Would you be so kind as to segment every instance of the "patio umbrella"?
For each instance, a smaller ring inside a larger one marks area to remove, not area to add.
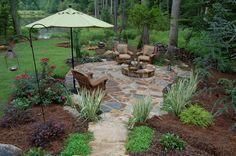
[[[70,28],[71,49],[72,61],[72,67],[74,70],[74,63],[73,44],[73,40],[72,29],[75,28],[87,28],[91,27],[96,28],[110,28],[114,26],[110,24],[93,17],[83,13],[75,10],[70,7],[72,6],[69,6],[69,8],[65,10],[52,15],[37,21],[30,24],[26,25],[26,27],[30,27],[34,26],[34,28],[43,28],[43,25],[46,27],[48,28],[53,27],[66,28]],[[73,81],[74,87],[75,89],[75,81]],[[42,25],[35,25],[36,24],[42,24]]]

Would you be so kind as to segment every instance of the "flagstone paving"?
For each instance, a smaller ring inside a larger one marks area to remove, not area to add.
[[[163,102],[163,95],[162,90],[169,84],[173,83],[177,77],[189,77],[192,73],[189,71],[184,71],[176,67],[172,67],[173,71],[167,71],[167,66],[161,67],[155,67],[155,76],[148,78],[134,78],[126,76],[121,73],[121,66],[114,61],[109,61],[107,62],[89,63],[76,66],[75,69],[79,71],[86,72],[92,72],[95,79],[105,75],[108,76],[109,79],[106,86],[107,88],[106,90],[107,94],[102,104],[101,108],[103,112],[101,121],[94,123],[89,123],[89,131],[92,131],[94,133],[95,139],[91,144],[93,151],[92,156],[125,156],[125,148],[124,146],[127,134],[127,129],[126,124],[128,120],[132,113],[133,106],[137,100],[141,99],[149,95],[152,97],[153,104],[153,108],[150,115],[160,115],[164,113],[160,108]],[[70,70],[66,76],[66,85],[72,86],[72,76]]]

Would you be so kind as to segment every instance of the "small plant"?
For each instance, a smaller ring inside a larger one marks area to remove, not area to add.
[[[148,118],[153,106],[151,97],[149,96],[145,97],[145,98],[138,101],[137,100],[137,104],[134,105],[133,110],[133,114],[132,112],[133,117],[129,119],[129,127],[132,128],[136,122],[145,122]]]
[[[221,115],[225,112],[232,109],[234,113],[234,116],[236,116],[236,80],[220,79],[218,82],[218,83],[224,91],[225,92],[225,96],[216,101],[216,103],[215,103],[212,111],[214,111],[214,108],[217,106],[215,105],[224,104],[224,107],[221,109],[217,110],[214,114],[215,117],[217,117]],[[232,129],[236,128],[236,123],[234,123],[231,128]]]
[[[164,110],[168,112],[172,112],[175,113],[176,116],[179,116],[182,111],[189,105],[193,96],[197,89],[198,79],[198,75],[194,76],[193,75],[189,78],[191,79],[184,79],[180,80],[176,83],[172,85],[171,89],[166,95],[164,99],[163,111]]]
[[[27,74],[20,74],[22,75],[17,75],[15,78],[13,92],[13,96],[18,98],[22,98],[24,97],[28,98],[28,97],[32,96],[32,94],[34,91],[36,87],[36,82],[34,78],[34,77],[31,76]]]
[[[17,108],[21,110],[28,110],[26,109],[30,108],[31,104],[29,100],[26,98],[18,98],[12,101],[12,105],[16,108]]]
[[[185,110],[180,114],[180,119],[182,123],[187,124],[193,124],[203,128],[207,128],[209,126],[213,123],[213,115],[209,112],[205,110],[201,107],[196,105],[193,105],[191,106]]]
[[[91,121],[95,121],[99,119],[99,118],[98,114],[100,110],[100,106],[105,95],[105,93],[101,90],[90,91],[86,90],[82,90],[81,92],[81,96],[79,100],[80,101],[79,106],[80,112],[82,117]]]
[[[27,152],[24,154],[22,155],[25,156],[50,156],[52,155],[46,152],[46,151],[40,148],[33,148],[31,149]]]
[[[139,126],[141,127],[137,127],[133,128],[131,132],[129,133],[128,138],[126,145],[126,147],[127,151],[132,153],[143,152],[147,151],[150,147],[153,139],[154,137],[154,130],[146,126]]]
[[[32,136],[31,140],[34,145],[38,147],[44,147],[50,143],[52,141],[58,138],[64,134],[64,126],[53,121],[47,121],[46,123],[42,123],[36,126],[32,134]]]
[[[72,134],[70,134],[70,135],[66,142],[66,145],[63,152],[59,155],[62,156],[71,156],[73,155],[86,156],[90,154],[92,150],[90,146],[89,147],[89,142],[93,140],[93,134],[91,133],[84,133],[82,134],[76,133]]]
[[[168,151],[176,149],[179,150],[183,150],[185,148],[185,144],[186,144],[180,137],[174,134],[170,133],[165,133],[167,134],[163,134],[160,139],[160,142],[162,146],[163,146],[165,151]]]
[[[32,120],[32,114],[31,110],[24,111],[16,108],[14,107],[7,107],[6,112],[5,110],[5,115],[3,117],[0,121],[1,128],[2,127],[6,128],[17,127],[18,125],[25,124],[31,122],[35,121],[34,120],[33,118]]]

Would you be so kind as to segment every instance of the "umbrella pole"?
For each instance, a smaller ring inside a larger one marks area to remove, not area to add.
[[[71,45],[71,49],[72,61],[71,59],[72,63],[72,67],[74,71],[74,59],[73,46],[73,33],[72,35],[73,31],[72,33],[72,28],[71,26],[70,31]],[[75,93],[77,93],[76,88],[74,76],[73,77],[73,87],[74,87],[72,92]]]

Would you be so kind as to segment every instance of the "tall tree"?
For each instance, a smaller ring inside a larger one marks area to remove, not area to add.
[[[94,14],[96,18],[97,18],[99,14],[99,11],[98,6],[99,8],[98,4],[98,0],[94,0]]]
[[[114,0],[114,29],[116,33],[118,29],[118,0]]]
[[[147,25],[148,24],[144,24],[142,34],[142,44],[149,44],[149,29]],[[147,1],[145,0],[141,0],[141,4],[147,6]]]
[[[17,35],[20,35],[21,33],[20,24],[17,12],[17,4],[18,6],[17,0],[10,0],[10,9],[13,22],[13,24],[14,30]]]
[[[126,0],[122,0],[122,29],[125,29],[126,21]]]
[[[172,4],[171,17],[170,32],[169,36],[168,53],[171,54],[175,51],[174,50],[178,45],[178,23],[180,10],[180,6],[181,0],[173,0]]]

